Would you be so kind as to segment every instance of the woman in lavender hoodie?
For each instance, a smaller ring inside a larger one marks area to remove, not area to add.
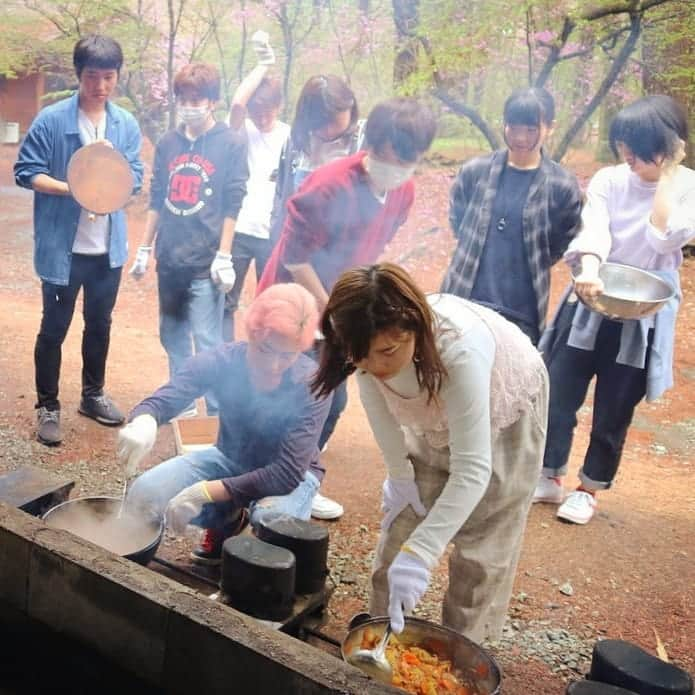
[[[624,163],[599,170],[590,182],[582,218],[582,230],[569,246],[564,259],[575,268],[574,292],[581,297],[595,296],[604,289],[597,273],[605,260],[633,266],[656,273],[672,285],[676,294],[657,314],[638,320],[614,321],[603,317],[577,302],[576,295],[568,293],[553,323],[540,342],[550,373],[550,413],[543,469],[533,501],[560,504],[557,517],[574,523],[587,524],[596,509],[596,492],[612,487],[635,406],[644,398],[652,402],[673,385],[672,362],[676,317],[680,300],[679,268],[683,258],[681,249],[695,234],[695,171],[681,165],[688,137],[687,118],[680,106],[668,96],[646,96],[623,109],[612,122],[609,137],[614,154]],[[578,413],[593,376],[596,380],[590,441],[579,476],[580,486],[565,498],[562,485]]]

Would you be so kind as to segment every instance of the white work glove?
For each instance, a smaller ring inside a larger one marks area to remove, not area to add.
[[[258,64],[269,66],[275,64],[275,54],[269,42],[269,36],[267,32],[260,30],[255,32],[251,38],[252,47],[257,57]]]
[[[205,482],[202,481],[188,487],[171,499],[166,509],[165,515],[167,527],[171,533],[177,536],[183,536],[186,528],[192,520],[200,514],[203,506],[213,501],[207,489]]]
[[[397,634],[402,633],[404,626],[404,613],[410,613],[420,601],[428,586],[430,579],[430,572],[422,560],[410,553],[401,551],[396,556],[388,571],[389,597],[389,606],[388,613],[393,632]]]
[[[409,504],[418,516],[425,516],[427,511],[421,501],[418,489],[414,481],[408,480],[387,478],[383,484],[383,494],[381,510],[385,514],[381,523],[382,532],[388,530],[395,519]]]
[[[142,278],[146,271],[150,254],[152,250],[152,246],[146,246],[140,245],[137,250],[135,259],[128,273],[138,280]]]
[[[231,254],[226,254],[218,251],[210,267],[211,279],[219,288],[225,294],[231,290],[234,286],[236,278],[236,274],[233,266]]]
[[[119,431],[117,443],[117,456],[124,470],[127,479],[134,477],[141,461],[152,448],[156,440],[157,428],[157,423],[154,417],[148,414],[144,414],[136,417]]]

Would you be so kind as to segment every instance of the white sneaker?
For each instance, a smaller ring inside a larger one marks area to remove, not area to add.
[[[557,512],[557,517],[577,524],[586,524],[590,521],[594,514],[597,502],[594,496],[587,492],[579,490],[575,490],[568,495],[564,502],[559,508]]]
[[[561,504],[565,496],[562,484],[559,478],[551,478],[541,474],[534,492],[532,500],[533,503],[541,503]]]
[[[314,518],[325,520],[332,520],[340,518],[344,512],[344,508],[339,503],[324,496],[317,492],[313,498],[311,514]]]

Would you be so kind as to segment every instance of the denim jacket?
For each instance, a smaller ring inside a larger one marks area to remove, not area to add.
[[[78,125],[78,94],[43,109],[34,120],[22,143],[14,169],[15,181],[20,186],[31,189],[34,177],[42,173],[61,181],[67,180],[67,169],[71,156],[82,146]],[[43,281],[64,286],[69,282],[73,243],[76,234],[81,208],[72,196],[52,195],[34,191],[34,261],[36,272]],[[140,159],[141,137],[139,126],[131,114],[111,102],[107,102],[106,137],[129,163],[134,179],[134,193],[141,189],[144,167]],[[122,209],[110,214],[109,262],[112,268],[120,267],[126,262],[128,253],[127,242],[126,215]]]

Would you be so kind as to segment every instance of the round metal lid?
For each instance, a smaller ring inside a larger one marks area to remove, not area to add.
[[[108,214],[120,209],[126,204],[132,193],[133,187],[133,177],[129,164],[120,152],[103,143],[94,143],[82,147],[75,152],[69,162],[67,172],[67,182],[71,193],[81,207],[90,212],[101,215]]]

